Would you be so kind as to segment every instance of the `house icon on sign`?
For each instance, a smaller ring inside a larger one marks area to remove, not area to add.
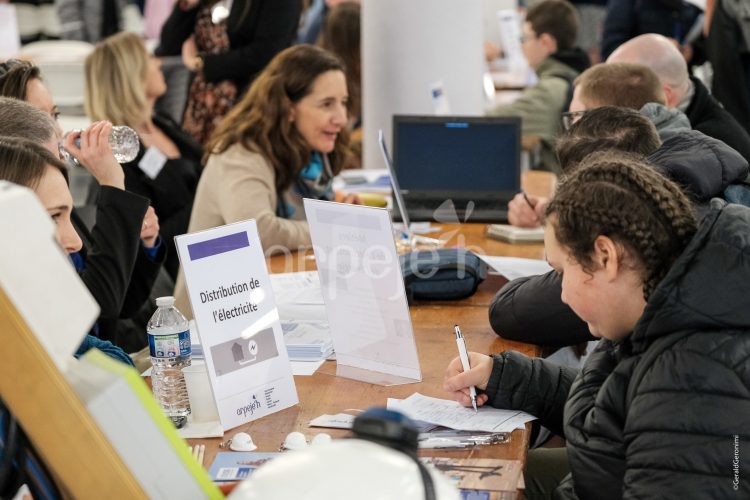
[[[243,350],[242,345],[236,342],[232,345],[231,351],[232,349],[233,358],[235,362],[241,362],[245,358]]]

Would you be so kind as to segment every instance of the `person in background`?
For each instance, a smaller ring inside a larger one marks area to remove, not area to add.
[[[82,248],[82,242],[71,220],[71,215],[73,208],[72,198],[68,185],[68,173],[65,164],[44,147],[34,142],[16,137],[0,136],[0,180],[8,181],[32,189],[41,203],[47,211],[55,226],[55,239],[62,249],[69,255],[79,252]],[[101,340],[88,334],[74,355],[78,358],[91,348],[97,348],[114,359],[132,366],[133,364],[129,356],[118,347],[107,341]]]
[[[601,62],[600,47],[601,48],[603,27],[606,11],[607,0],[571,0],[579,15],[580,23],[580,29],[578,37],[577,45],[587,52],[590,61],[594,64]]]
[[[598,151],[611,150],[621,154],[637,154],[645,158],[654,169],[677,183],[689,198],[699,216],[709,212],[711,198],[724,196],[729,189],[736,186],[748,174],[748,162],[737,152],[720,141],[693,130],[687,130],[661,143],[654,126],[647,117],[632,109],[605,106],[588,111],[558,140],[557,149],[566,176],[590,155]],[[510,281],[494,296],[489,309],[489,321],[494,331],[499,335],[510,340],[546,345],[564,346],[577,344],[591,338],[586,325],[560,298],[561,280],[557,273],[551,272],[543,275],[521,278]],[[539,200],[539,204],[546,208],[548,200]]]
[[[661,139],[665,140],[684,131],[691,129],[689,120],[680,110],[667,108],[665,95],[659,78],[650,68],[639,64],[625,63],[609,63],[594,66],[582,73],[574,82],[575,86],[569,112],[564,114],[563,121],[569,125],[588,110],[605,105],[631,108],[640,111],[654,122]]]
[[[713,95],[740,124],[750,134],[750,7],[746,0],[707,0],[704,30],[706,37],[706,52],[713,71],[713,75],[711,88]]]
[[[148,54],[140,37],[132,33],[120,33],[100,42],[86,60],[85,67],[86,76],[85,107],[88,116],[93,120],[107,120],[116,125],[128,125],[136,131],[140,139],[140,149],[135,159],[122,165],[125,173],[125,189],[149,198],[159,217],[160,233],[168,250],[164,266],[172,279],[176,279],[179,263],[173,237],[187,232],[194,197],[201,171],[202,147],[168,117],[154,113],[154,103],[167,89],[159,67],[158,59]]]
[[[99,305],[100,311],[97,334],[103,339],[122,345],[127,341],[117,330],[121,318],[129,318],[148,302],[150,293],[165,257],[164,245],[159,244],[159,225],[157,216],[147,199],[124,190],[124,175],[122,169],[113,156],[108,141],[95,140],[100,134],[109,135],[112,124],[102,122],[93,124],[85,130],[72,132],[65,139],[65,147],[92,175],[100,184],[101,188],[95,210],[95,223],[90,229],[74,209],[71,217],[83,242],[83,250],[70,256],[79,264],[85,263],[85,269],[79,274]],[[0,97],[0,135],[24,138],[43,145],[55,154],[59,154],[59,127],[44,107],[55,107],[42,83],[36,90],[46,97],[36,104],[46,104],[41,110],[31,104],[38,95],[29,90],[29,103],[15,98]],[[6,82],[0,74],[0,89],[13,91],[15,95],[23,95],[24,86],[11,88],[3,86]],[[5,74],[11,81],[26,82],[14,70]],[[138,331],[142,344],[145,340],[145,326]],[[31,84],[35,86],[39,79],[30,79]],[[80,137],[80,148],[74,143]]]
[[[11,182],[31,189],[52,220],[54,227],[54,238],[63,251],[70,254],[80,251],[82,242],[71,221],[73,202],[68,185],[68,169],[57,156],[38,143],[20,138],[0,136],[0,180]],[[26,484],[36,498],[58,498],[54,480],[20,426],[4,402],[0,399],[0,420],[3,424],[0,432],[2,455],[10,459],[4,460],[0,494],[5,498],[13,498],[20,486]],[[80,357],[92,348],[98,349],[108,356],[129,366],[133,366],[133,362],[126,352],[114,345],[89,334],[85,337],[73,356]],[[27,132],[38,132],[45,129],[32,121],[27,126]],[[51,120],[32,107],[36,112],[51,125]],[[56,140],[50,144],[56,147]]]
[[[520,278],[509,281],[494,297],[489,308],[489,322],[495,332],[503,338],[541,345],[559,347],[574,345],[593,340],[585,324],[560,299],[560,280],[556,273],[550,272],[544,275]],[[604,106],[589,111],[559,137],[555,148],[564,173],[570,173],[591,154],[603,151],[619,152],[646,157],[656,151],[662,145],[655,127],[644,115],[635,110],[621,107]],[[516,226],[539,227],[550,199],[528,196],[534,205],[533,211],[522,197],[517,197],[509,203],[509,218]]]
[[[729,498],[750,496],[750,484],[741,473],[750,470],[750,455],[737,452],[739,445],[750,440],[750,374],[744,361],[750,356],[750,309],[745,307],[746,295],[739,293],[750,279],[750,208],[715,200],[707,217],[698,224],[692,205],[679,187],[642,161],[608,153],[591,157],[561,183],[545,214],[545,248],[548,261],[562,279],[561,297],[588,325],[591,334],[602,339],[579,371],[508,350],[493,357],[469,352],[470,370],[464,371],[459,357],[449,362],[443,388],[462,405],[470,407],[469,386],[477,387],[477,404],[528,412],[566,439],[566,448],[530,450],[525,471],[525,498]]]
[[[344,65],[336,56],[318,47],[298,44],[278,54],[253,83],[245,96],[220,124],[206,148],[207,161],[198,188],[189,227],[189,233],[253,218],[256,222],[265,253],[294,250],[310,245],[310,235],[304,212],[303,198],[333,200],[332,178],[340,171],[348,156],[347,106],[348,98]],[[184,276],[179,275],[175,293],[177,306],[186,316],[191,314],[184,284]]]
[[[345,67],[349,100],[349,127],[352,132],[350,147],[353,154],[353,164],[344,168],[356,168],[361,167],[362,149],[362,108],[361,77],[360,28],[361,8],[359,3],[353,2],[342,2],[331,9],[325,21],[320,40],[320,46],[338,56],[342,61]]]
[[[529,9],[523,26],[522,49],[527,61],[538,77],[538,82],[535,86],[527,88],[518,99],[512,103],[498,106],[489,111],[490,115],[507,115],[520,116],[522,120],[522,134],[525,140],[538,140],[540,145],[540,165],[543,169],[559,172],[559,166],[555,157],[553,147],[554,139],[560,129],[560,119],[563,112],[567,110],[573,86],[573,82],[580,72],[589,67],[589,61],[587,55],[575,45],[578,29],[578,23],[576,11],[569,2],[560,0],[546,0],[536,4]]]
[[[671,39],[687,61],[702,59],[702,55],[695,58],[693,45],[686,43],[686,36],[696,27],[695,23],[700,21],[701,10],[690,2],[682,0],[609,0],[607,4],[607,12],[604,22],[601,53],[602,60],[606,60],[615,49],[625,42],[641,34],[652,33],[660,34]]]
[[[216,126],[237,101],[252,80],[278,52],[291,44],[299,21],[302,0],[180,0],[175,3],[172,13],[162,27],[160,46],[156,50],[157,56],[182,55],[184,65],[196,74],[190,88],[183,124],[184,128],[198,143],[205,144]]]
[[[326,22],[327,17],[332,9],[343,3],[355,3],[360,4],[362,0],[305,0],[305,5],[301,15],[295,43],[298,44],[315,44],[319,42]]]
[[[124,16],[123,12],[128,4],[133,3],[129,0],[56,0],[55,4],[61,27],[61,39],[76,40],[94,43],[122,30],[124,26]]]
[[[615,50],[607,60],[607,64],[620,62],[640,64],[652,69],[660,80],[668,108],[675,108],[685,113],[693,129],[720,140],[739,152],[746,160],[750,161],[750,135],[720,103],[713,97],[700,80],[689,75],[687,64],[679,51],[670,40],[663,36],[655,34],[644,34],[627,41]]]

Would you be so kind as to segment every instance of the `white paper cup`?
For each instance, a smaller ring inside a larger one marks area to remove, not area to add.
[[[196,363],[194,360],[192,365],[182,369],[186,384],[191,409],[192,421],[197,423],[204,422],[218,421],[219,417],[211,388],[206,366],[204,362]]]

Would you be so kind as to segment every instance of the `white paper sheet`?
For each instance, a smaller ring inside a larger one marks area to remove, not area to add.
[[[553,269],[547,262],[543,260],[509,257],[478,255],[492,270],[496,274],[502,275],[511,280],[517,278],[545,274]]]
[[[312,427],[336,428],[343,429],[352,429],[356,416],[343,413],[340,413],[335,415],[324,414],[310,421],[308,425]]]
[[[293,375],[298,376],[312,376],[320,367],[325,361],[325,359],[318,359],[320,360],[304,361],[298,361],[292,360],[291,362]]]
[[[54,240],[54,224],[37,197],[30,189],[0,180],[0,231],[6,235],[6,244],[0,245],[0,287],[4,290],[13,306],[60,371],[64,372],[70,364],[75,362],[73,355],[98,317],[99,308],[73,267],[69,258]]]
[[[319,305],[324,305],[324,303],[317,271],[307,271],[303,272],[282,273],[270,275],[271,283],[277,303],[278,304]]]
[[[387,408],[402,412],[410,418],[459,430],[495,432],[510,432],[521,427],[526,423],[537,418],[525,412],[510,410],[504,410],[483,406],[476,412],[471,408],[467,408],[454,401],[427,397],[419,393],[415,393],[405,400],[388,399]]]

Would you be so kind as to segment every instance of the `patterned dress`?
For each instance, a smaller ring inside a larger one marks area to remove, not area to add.
[[[232,80],[225,80],[218,82],[207,82],[203,73],[199,71],[194,78],[189,91],[187,107],[184,117],[183,128],[200,144],[205,145],[216,126],[237,101],[237,85]],[[212,23],[211,14],[212,5],[203,5],[197,15],[194,34],[198,52],[202,54],[218,54],[230,51],[230,43],[226,28],[226,19],[216,24]]]

